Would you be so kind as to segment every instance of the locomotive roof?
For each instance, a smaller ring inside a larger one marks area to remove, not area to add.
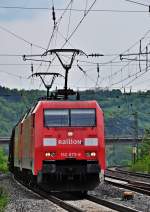
[[[44,108],[63,108],[61,107],[66,108],[78,108],[76,107],[81,108],[95,108],[100,105],[96,102],[98,101],[93,100],[85,101],[50,101],[42,100],[44,101],[39,101],[35,107],[33,111],[34,114],[36,112],[38,108],[42,106]]]

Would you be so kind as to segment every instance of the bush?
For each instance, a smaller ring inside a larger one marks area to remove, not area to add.
[[[131,169],[131,171],[137,172],[150,173],[150,157],[148,156],[146,156],[142,159],[141,159],[134,164],[132,164]]]
[[[8,171],[8,167],[7,164],[8,158],[5,154],[3,150],[4,149],[0,149],[0,172],[2,172],[6,173]]]
[[[138,159],[134,165],[133,163],[130,169],[131,171],[138,172],[150,173],[150,129],[146,129],[145,132],[143,140],[139,150],[140,156],[139,161]]]

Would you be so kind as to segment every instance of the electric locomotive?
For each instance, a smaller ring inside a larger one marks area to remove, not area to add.
[[[28,112],[16,126],[13,131],[10,146],[10,151],[9,158],[10,168],[16,175],[23,176],[30,181],[34,179],[39,184],[49,186],[49,189],[55,191],[84,191],[91,190],[99,184],[99,175],[100,173],[104,174],[105,166],[105,154],[103,113],[96,101],[55,101],[41,100]]]
[[[21,178],[29,183],[35,183],[45,187],[52,191],[81,191],[82,193],[88,190],[93,190],[99,183],[100,179],[100,175],[103,175],[105,170],[105,154],[104,131],[104,124],[103,113],[99,105],[96,101],[81,101],[78,92],[75,92],[67,87],[68,73],[72,65],[75,55],[83,52],[76,49],[55,49],[53,50],[48,50],[45,55],[48,53],[55,53],[65,70],[65,84],[64,89],[57,90],[49,95],[49,91],[53,83],[56,76],[63,76],[58,73],[36,73],[31,76],[39,76],[47,89],[47,97],[39,100],[35,106],[28,111],[13,129],[10,143],[9,154],[9,168],[17,177]],[[67,53],[65,52],[73,53],[70,64],[64,64],[58,54],[62,52]],[[44,81],[43,75],[53,75],[52,84],[47,85]],[[76,95],[76,100],[68,100],[68,95]],[[24,54],[24,61],[26,57]]]

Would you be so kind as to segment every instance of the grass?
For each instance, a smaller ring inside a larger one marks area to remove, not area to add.
[[[130,168],[131,171],[135,172],[139,172],[146,173],[150,174],[150,156],[148,156],[150,155],[146,156],[143,158],[135,162],[137,163],[133,164],[132,165]]]
[[[7,164],[8,158],[3,149],[1,147],[0,149],[0,172],[6,173],[7,171],[8,173],[8,168]]]
[[[2,150],[4,149],[0,149],[0,172],[5,173],[9,172],[8,171],[8,167],[7,164],[8,158],[4,151]],[[3,187],[0,187],[0,212],[3,212],[5,207],[8,203],[9,197],[8,199],[8,195],[6,191]]]
[[[8,203],[9,197],[8,199],[8,195],[4,188],[0,187],[0,212],[3,212],[4,210],[4,209]]]

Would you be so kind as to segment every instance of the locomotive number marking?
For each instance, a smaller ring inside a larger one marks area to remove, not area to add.
[[[81,156],[81,153],[77,153],[73,152],[63,153],[62,151],[61,156],[62,157],[74,157]]]

